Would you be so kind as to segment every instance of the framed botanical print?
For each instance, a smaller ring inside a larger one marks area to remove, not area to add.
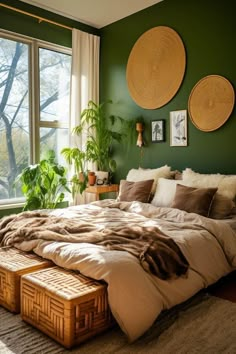
[[[151,121],[151,140],[156,143],[165,141],[165,120],[161,119],[159,120],[155,120]]]
[[[181,110],[177,111],[174,111],[170,112],[170,146],[187,146],[187,110]]]

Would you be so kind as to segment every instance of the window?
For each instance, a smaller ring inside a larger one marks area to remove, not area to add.
[[[49,149],[54,149],[60,163],[61,157],[60,152],[63,147],[68,145],[69,108],[70,92],[71,50],[48,43],[0,32],[0,152],[0,204],[16,203],[22,196],[20,188],[14,188],[15,177],[28,165],[39,161]]]

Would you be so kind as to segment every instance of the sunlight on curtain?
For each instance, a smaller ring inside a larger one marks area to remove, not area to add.
[[[87,106],[88,101],[92,100],[98,104],[99,98],[99,61],[100,37],[75,29],[72,29],[72,63],[71,96],[70,127],[70,131],[80,123],[80,114]],[[76,146],[82,149],[86,141],[86,133],[79,137],[74,135],[70,135],[70,147]],[[93,195],[84,193],[81,197],[79,194],[76,199],[75,204],[87,203],[95,199]],[[89,167],[93,170],[93,165]]]

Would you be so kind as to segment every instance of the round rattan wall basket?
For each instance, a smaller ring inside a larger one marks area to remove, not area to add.
[[[129,91],[131,96],[136,103],[143,108],[150,109],[156,109],[166,104],[171,100],[178,90],[184,77],[186,62],[185,48],[181,39],[177,32],[170,28],[165,26],[158,26],[147,31],[136,41],[130,53],[128,60],[126,72],[126,78]]]
[[[225,78],[221,76],[217,75],[209,75],[200,80],[193,88],[190,94],[188,104],[188,108],[190,117],[194,125],[200,130],[207,132],[213,131],[221,127],[227,120],[232,112],[234,105],[235,100],[235,96],[234,89],[230,82]]]

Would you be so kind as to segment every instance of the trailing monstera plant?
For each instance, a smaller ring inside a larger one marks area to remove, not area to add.
[[[55,161],[55,155],[54,151],[49,151],[47,157],[43,159],[37,164],[28,166],[18,175],[14,184],[21,183],[22,191],[26,199],[25,205],[23,210],[48,209],[54,209],[58,204],[64,200],[65,196],[65,191],[70,192],[67,181],[66,174],[67,173],[66,169]]]

